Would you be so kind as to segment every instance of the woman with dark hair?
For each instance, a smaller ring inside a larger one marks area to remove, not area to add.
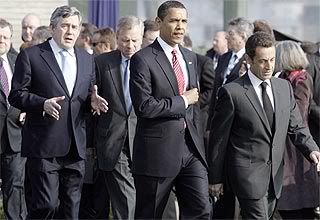
[[[280,214],[283,219],[314,219],[314,209],[317,205],[318,201],[317,176],[315,168],[316,167],[311,165],[296,148],[291,141],[287,138],[284,160],[284,177],[282,194],[278,202],[278,209]],[[277,44],[276,49],[276,63],[275,70],[281,72],[279,77],[288,80],[292,85],[295,98],[303,120],[304,126],[308,126],[308,118],[311,100],[312,100],[312,81],[310,76],[305,70],[309,64],[307,57],[298,43],[291,41],[282,41]]]

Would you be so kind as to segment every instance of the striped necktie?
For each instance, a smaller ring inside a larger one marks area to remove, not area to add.
[[[179,95],[182,95],[184,91],[184,83],[185,85],[184,79],[183,72],[181,67],[178,61],[177,56],[177,51],[174,49],[173,48],[172,55],[173,55],[172,58],[173,68],[177,81],[178,85]]]
[[[9,86],[7,74],[4,68],[3,63],[4,62],[3,58],[0,57],[0,79],[1,85],[6,96],[6,98],[8,98],[9,92]]]

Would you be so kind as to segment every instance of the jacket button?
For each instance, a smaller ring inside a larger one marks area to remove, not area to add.
[[[267,165],[271,165],[272,163],[271,159],[270,161],[269,159],[267,162]]]

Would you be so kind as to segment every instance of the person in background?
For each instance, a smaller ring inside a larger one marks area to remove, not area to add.
[[[93,54],[94,52],[92,48],[92,40],[94,32],[97,30],[97,27],[94,25],[90,23],[82,23],[81,30],[79,37],[77,38],[76,45],[77,47],[82,48],[88,52],[89,54]]]
[[[110,197],[105,185],[105,181],[102,172],[98,169],[97,160],[96,150],[94,142],[94,131],[96,116],[89,112],[85,115],[86,119],[86,134],[87,140],[86,144],[87,148],[86,150],[85,171],[84,180],[82,189],[81,194],[79,217],[81,219],[108,219],[110,212]],[[82,23],[81,27],[81,31],[79,36],[76,42],[76,47],[84,49],[86,51],[94,57],[97,55],[93,49],[94,39],[94,33],[98,30],[96,26],[90,23]]]
[[[34,32],[33,31],[32,39],[30,43],[31,47],[32,46],[43,43],[44,42],[51,37],[52,37],[52,35],[48,26],[38,26],[40,27],[36,28]]]
[[[144,32],[142,44],[142,48],[143,48],[149,45],[154,42],[154,41],[159,35],[159,27],[157,23],[155,21],[151,20],[145,20],[144,23]]]
[[[259,19],[260,20],[256,20],[253,22],[254,28],[253,33],[260,32],[260,31],[270,34],[274,39],[274,35],[273,30],[270,23],[269,22],[265,20]]]
[[[22,138],[21,133],[21,129],[25,119],[25,113],[20,113],[22,112],[8,103],[8,96],[11,89],[11,83],[14,71],[16,58],[18,53],[14,51],[10,52],[13,29],[12,25],[7,21],[0,18],[0,137],[1,169],[2,184],[1,189],[3,197],[3,207],[5,219],[25,219],[27,214],[24,189],[25,171],[26,158],[21,157],[21,142]]]
[[[314,209],[318,204],[319,199],[317,191],[318,189],[317,176],[317,172],[315,168],[308,160],[304,158],[300,151],[298,151],[291,140],[287,137],[284,156],[284,175],[282,193],[277,204],[277,208],[280,214],[283,219],[314,219]],[[296,102],[301,114],[304,126],[308,127],[308,121],[310,109],[310,105],[312,100],[312,91],[313,89],[312,80],[306,69],[309,64],[308,60],[304,52],[301,48],[299,44],[293,41],[282,41],[277,43],[276,48],[276,57],[275,72],[281,71],[279,77],[290,82]]]
[[[116,35],[113,30],[112,28],[108,27],[106,28],[100,29],[95,32],[94,33],[92,41],[93,48],[96,55],[101,55],[99,54],[110,52],[116,49]]]
[[[79,208],[84,172],[84,161],[86,149],[85,112],[91,111],[91,107],[98,115],[108,109],[106,100],[97,95],[97,87],[93,84],[95,80],[94,62],[93,57],[82,49],[74,48],[75,42],[80,33],[81,23],[81,14],[75,7],[62,6],[55,9],[50,18],[50,28],[52,32],[52,37],[43,43],[21,51],[17,58],[12,83],[12,88],[8,98],[11,105],[26,112],[27,116],[22,131],[22,156],[27,158],[27,169],[31,187],[32,196],[30,209],[28,215],[28,219],[52,219],[56,218],[69,219],[78,219]]]
[[[228,46],[227,35],[225,31],[217,31],[214,36],[213,39],[212,44],[212,48],[206,52],[206,56],[211,58],[213,61],[213,66],[214,70],[215,70],[218,64],[218,61],[219,57],[227,52],[228,52]]]
[[[27,14],[22,20],[21,25],[22,29],[21,36],[23,42],[21,46],[20,45],[20,50],[31,46],[30,43],[31,42],[33,33],[36,28],[40,26],[40,19],[37,15],[33,14],[29,13],[31,14]]]
[[[96,64],[97,84],[100,87],[99,94],[108,101],[110,109],[107,113],[98,117],[95,129],[96,145],[99,169],[103,171],[108,192],[111,200],[113,216],[117,219],[134,219],[134,215],[136,198],[136,192],[133,177],[131,171],[133,142],[135,134],[137,119],[132,104],[129,88],[129,77],[130,75],[129,68],[131,64],[131,58],[141,47],[144,27],[143,23],[139,18],[132,16],[127,16],[120,19],[117,26],[116,36],[117,40],[117,50],[99,55],[95,59]]]

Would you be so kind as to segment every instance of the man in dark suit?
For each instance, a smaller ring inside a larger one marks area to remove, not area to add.
[[[212,44],[212,48],[206,52],[206,56],[212,59],[213,63],[213,69],[215,70],[217,66],[219,57],[225,53],[228,52],[228,42],[226,38],[226,32],[224,31],[217,31],[214,36]]]
[[[320,153],[316,144],[312,138],[308,129],[304,125],[289,82],[284,80],[272,77],[275,61],[275,48],[272,36],[262,32],[257,32],[249,38],[246,44],[246,58],[251,67],[246,74],[233,82],[225,85],[219,89],[218,99],[211,127],[209,146],[209,179],[210,185],[209,189],[214,193],[222,191],[224,178],[228,178],[232,189],[239,201],[243,219],[271,219],[277,200],[281,193],[283,174],[283,156],[287,134],[299,149],[307,159],[316,164],[319,171]]]
[[[218,64],[215,70],[215,79],[214,84],[209,111],[208,125],[210,125],[213,114],[216,101],[217,92],[219,88],[223,85],[233,81],[239,77],[239,71],[243,66],[244,57],[245,51],[245,44],[247,39],[252,35],[254,27],[252,23],[244,18],[240,17],[231,20],[228,24],[227,33],[226,39],[227,37],[229,52],[225,53],[219,57]]]
[[[12,29],[12,25],[4,19],[0,19],[0,97],[0,142],[2,185],[4,215],[8,219],[25,219],[26,215],[26,207],[24,191],[25,163],[26,159],[21,157],[21,129],[25,114],[20,112],[21,111],[8,104],[8,97],[11,85],[12,78],[14,70],[14,66],[18,53],[11,47]]]
[[[81,15],[75,7],[62,6],[55,9],[50,18],[50,27],[52,31],[52,38],[43,43],[21,51],[17,58],[15,71],[12,82],[12,89],[9,96],[9,103],[27,113],[22,132],[22,156],[27,157],[27,170],[32,190],[32,202],[28,218],[33,219],[57,218],[72,219],[78,218],[79,207],[84,171],[84,161],[86,149],[85,114],[86,110],[90,110],[90,101],[88,97],[95,78],[93,57],[84,51],[73,47],[80,31]],[[95,85],[91,97],[91,106],[99,115],[101,110],[107,111],[107,102],[97,95],[97,89]]]
[[[132,16],[120,18],[117,27],[117,41],[118,49],[112,52],[102,54],[95,59],[96,63],[97,84],[99,88],[99,94],[108,101],[110,110],[105,114],[103,114],[97,118],[96,135],[96,144],[99,169],[103,170],[108,191],[111,200],[113,216],[117,219],[134,219],[135,202],[136,194],[131,170],[133,142],[137,119],[132,107],[129,89],[129,74],[130,59],[141,47],[144,27],[143,23],[139,18]]]
[[[183,4],[177,1],[165,1],[158,9],[157,21],[160,28],[160,35],[155,42],[139,51],[131,59],[130,74],[130,93],[135,95],[131,97],[137,117],[137,123],[133,154],[133,169],[136,192],[136,201],[135,218],[139,219],[156,218],[161,218],[165,206],[172,187],[175,186],[180,212],[180,218],[185,219],[191,218],[198,219],[209,219],[210,207],[208,190],[203,188],[208,183],[207,176],[207,166],[204,152],[203,139],[199,132],[200,127],[198,97],[198,76],[196,72],[197,62],[195,53],[179,46],[183,39],[187,24],[187,11]]]

